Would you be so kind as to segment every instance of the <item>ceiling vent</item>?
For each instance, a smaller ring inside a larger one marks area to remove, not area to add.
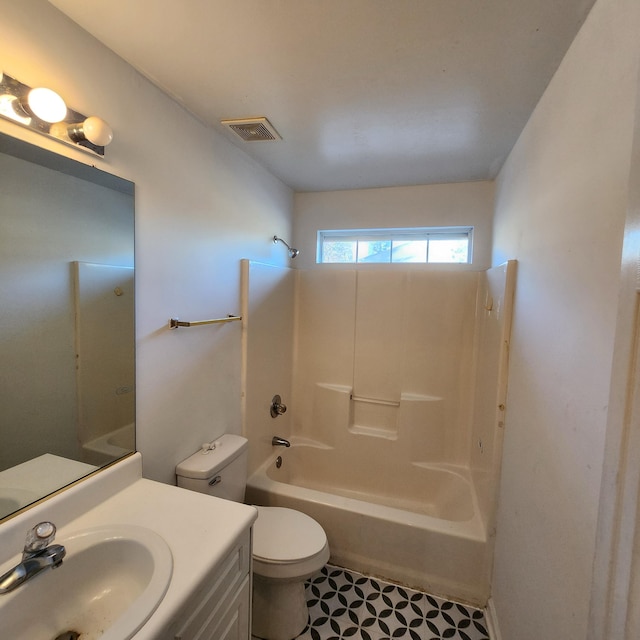
[[[281,140],[281,137],[266,117],[257,117],[257,118],[222,120],[221,124],[225,126],[231,130],[245,141],[249,142],[256,141],[268,141]]]

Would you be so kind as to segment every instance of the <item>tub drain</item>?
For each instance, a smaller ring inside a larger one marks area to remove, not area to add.
[[[281,468],[282,464],[282,457],[280,456],[279,455],[276,459],[276,466],[278,469]]]
[[[72,631],[67,631],[57,636],[54,640],[78,640],[79,637],[80,639],[80,634],[78,632]]]

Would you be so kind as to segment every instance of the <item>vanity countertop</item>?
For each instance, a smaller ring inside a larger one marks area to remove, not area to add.
[[[52,454],[44,454],[0,472],[0,517],[3,517],[33,502],[43,496],[48,495],[58,490],[60,486],[65,486],[80,479],[97,470],[97,466],[80,462]]]
[[[193,593],[215,566],[221,562],[233,547],[239,536],[249,528],[257,517],[257,510],[252,507],[141,478],[141,459],[138,453],[0,525],[0,566],[21,551],[26,531],[40,520],[51,520],[58,528],[56,543],[64,545],[65,537],[70,537],[79,531],[103,525],[135,525],[152,529],[164,539],[170,548],[173,558],[173,572],[167,592],[155,612],[134,637],[135,640],[154,640],[162,635],[172,617],[183,608]],[[48,577],[56,577],[53,571]]]

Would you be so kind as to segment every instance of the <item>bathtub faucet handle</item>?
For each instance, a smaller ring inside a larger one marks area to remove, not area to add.
[[[273,419],[285,413],[287,409],[286,405],[282,403],[282,399],[281,399],[280,395],[276,395],[272,398],[272,402],[270,408],[270,414]]]
[[[287,440],[283,438],[277,436],[273,436],[272,441],[272,446],[279,446],[290,447],[290,442]]]

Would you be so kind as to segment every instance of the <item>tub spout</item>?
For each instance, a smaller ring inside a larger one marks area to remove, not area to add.
[[[272,445],[275,446],[279,446],[290,447],[290,442],[287,440],[283,438],[276,436],[275,435],[272,439]]]

